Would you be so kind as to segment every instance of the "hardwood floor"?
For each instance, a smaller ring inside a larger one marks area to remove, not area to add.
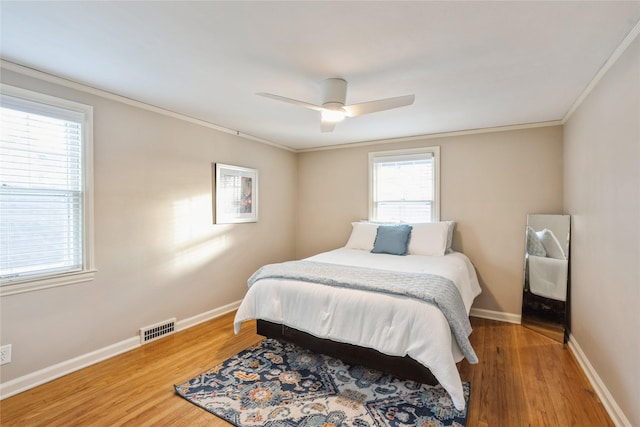
[[[614,425],[568,347],[522,326],[476,318],[471,318],[474,329],[470,340],[481,362],[475,366],[463,361],[458,365],[462,380],[471,382],[471,397],[468,416],[468,427],[519,426],[584,426],[605,427]]]
[[[184,382],[261,339],[255,332],[255,322],[246,323],[237,337],[232,333],[232,313],[167,337],[7,399],[0,402],[0,426],[230,426],[223,421],[174,394],[173,384]],[[470,365],[464,361],[459,364],[462,379],[471,382],[471,399],[469,407],[468,427],[505,426],[606,426],[613,425],[590,385],[570,352],[566,347],[521,326],[476,318],[471,318],[474,329],[471,340],[480,360],[478,365]]]

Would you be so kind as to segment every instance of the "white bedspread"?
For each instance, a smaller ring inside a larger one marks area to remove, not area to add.
[[[462,384],[455,364],[463,358],[444,316],[437,307],[431,304],[401,296],[396,296],[358,290],[317,285],[305,285],[293,280],[264,279],[257,282],[249,289],[237,312],[234,322],[235,332],[239,332],[242,322],[252,319],[262,319],[286,325],[321,338],[372,348],[389,355],[398,356],[408,355],[429,368],[435,377],[451,396],[457,409],[464,408]],[[399,271],[422,272],[440,275],[453,281],[459,289],[468,314],[474,299],[481,291],[473,265],[465,255],[456,252],[440,257],[411,255],[405,256],[374,254],[364,250],[341,248],[308,258],[314,261]]]

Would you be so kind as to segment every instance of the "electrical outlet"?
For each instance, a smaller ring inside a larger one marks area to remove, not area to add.
[[[9,344],[0,347],[0,365],[3,365],[11,362],[11,354],[12,346],[13,345]]]

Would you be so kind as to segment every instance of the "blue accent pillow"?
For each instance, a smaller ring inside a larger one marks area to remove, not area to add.
[[[382,225],[378,226],[377,232],[373,248],[370,253],[384,253],[396,255],[407,255],[412,226],[405,224],[399,225]]]

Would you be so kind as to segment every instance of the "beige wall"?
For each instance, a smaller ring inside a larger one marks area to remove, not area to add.
[[[522,276],[526,213],[562,213],[563,193],[563,160],[562,127],[548,127],[426,139],[399,143],[389,143],[301,153],[298,158],[299,183],[298,188],[298,226],[296,234],[296,256],[300,258],[344,245],[349,237],[351,222],[368,218],[368,152],[432,146],[441,146],[441,219],[450,219],[458,222],[453,245],[454,249],[465,252],[476,266],[483,290],[473,307],[519,315],[521,310]]]
[[[632,426],[640,425],[640,241],[640,37],[636,39],[565,125],[565,209],[572,217],[571,282],[571,333]]]
[[[179,321],[238,301],[245,295],[247,278],[259,265],[293,258],[297,167],[295,153],[86,93],[23,76],[3,69],[2,82],[94,106],[95,254],[98,271],[93,282],[3,297],[0,301],[2,344],[12,344],[12,362],[1,367],[2,382],[7,381],[133,337],[141,327],[174,317]],[[213,226],[211,210],[211,166],[214,161],[256,168],[259,172],[259,223]]]

